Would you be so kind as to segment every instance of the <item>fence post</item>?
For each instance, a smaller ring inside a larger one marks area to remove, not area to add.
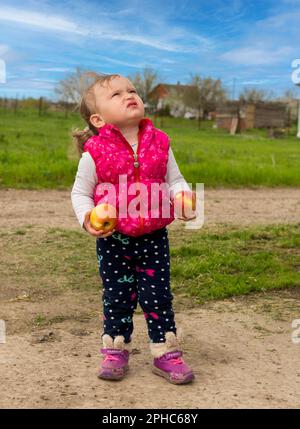
[[[13,109],[14,110],[14,114],[18,113],[17,112],[18,106],[18,101],[17,96],[14,100]]]
[[[39,116],[41,116],[43,112],[42,113],[43,105],[43,97],[40,97],[39,100],[38,104]]]

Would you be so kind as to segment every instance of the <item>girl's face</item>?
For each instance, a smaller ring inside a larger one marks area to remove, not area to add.
[[[94,88],[95,105],[97,113],[91,115],[90,120],[93,125],[97,128],[99,128],[108,122],[121,128],[130,125],[137,125],[144,116],[144,106],[143,102],[137,93],[132,83],[127,78],[120,76],[112,79],[103,86],[96,84]]]

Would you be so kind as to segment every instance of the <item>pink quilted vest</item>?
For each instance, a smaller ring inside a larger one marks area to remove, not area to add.
[[[169,138],[165,133],[154,127],[150,119],[145,118],[140,121],[139,128],[137,155],[117,127],[109,123],[99,129],[99,134],[92,137],[85,143],[84,150],[89,152],[95,163],[98,183],[94,191],[94,202],[95,206],[103,202],[108,202],[117,208],[119,215],[116,230],[130,236],[139,236],[157,230],[171,223],[174,219],[174,207],[171,201],[168,186],[165,182],[167,167],[169,147]]]

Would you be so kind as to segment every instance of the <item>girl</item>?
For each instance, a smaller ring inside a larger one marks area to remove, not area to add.
[[[170,287],[170,257],[167,225],[174,220],[173,198],[181,190],[192,192],[178,169],[167,135],[153,126],[152,121],[144,117],[144,106],[133,85],[128,79],[118,74],[107,75],[91,74],[93,81],[83,93],[79,111],[89,126],[85,130],[73,133],[81,156],[71,195],[73,208],[81,225],[87,232],[96,237],[96,248],[99,265],[99,271],[103,285],[103,309],[104,329],[101,352],[103,359],[98,376],[105,379],[118,380],[123,378],[128,368],[129,353],[132,349],[133,315],[138,301],[142,308],[147,324],[150,341],[150,350],[153,357],[153,372],[164,377],[170,382],[176,384],[188,383],[194,379],[193,371],[183,360],[172,307],[173,296]],[[111,202],[114,195],[117,210],[120,214],[123,206],[127,209],[126,214],[118,217],[116,228],[111,232],[96,231],[90,224],[90,211],[101,202]],[[139,211],[137,216],[132,212],[136,196],[129,190],[133,185],[141,192],[138,201]],[[164,189],[161,194],[153,191],[155,185],[167,185],[168,190]],[[156,205],[149,210],[147,204],[151,199],[151,193],[156,197]],[[180,219],[187,221],[196,217],[183,215]],[[110,185],[108,192],[104,195],[105,189]]]

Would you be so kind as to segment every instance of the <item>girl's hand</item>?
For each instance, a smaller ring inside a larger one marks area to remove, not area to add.
[[[187,216],[185,213],[182,212],[185,210],[181,210],[181,216],[175,216],[176,218],[181,220],[188,221],[195,219],[197,217],[196,210],[196,196],[197,196],[195,191],[192,191],[191,193],[191,197],[192,201],[194,201],[193,205],[193,209],[191,208],[188,209],[189,212]],[[179,192],[179,194],[182,194],[182,192]],[[182,200],[179,201],[182,203]],[[176,197],[177,193],[175,196]],[[194,205],[195,203],[195,207]]]
[[[109,232],[105,233],[104,232],[103,230],[96,230],[91,226],[90,219],[90,215],[92,210],[91,210],[87,212],[86,213],[84,219],[84,227],[89,234],[98,238],[104,238],[109,236],[113,234],[115,230],[115,229]]]
[[[196,215],[194,215],[192,216],[187,217],[185,216],[181,217],[177,217],[177,219],[184,220],[184,221],[188,221],[196,218]]]

